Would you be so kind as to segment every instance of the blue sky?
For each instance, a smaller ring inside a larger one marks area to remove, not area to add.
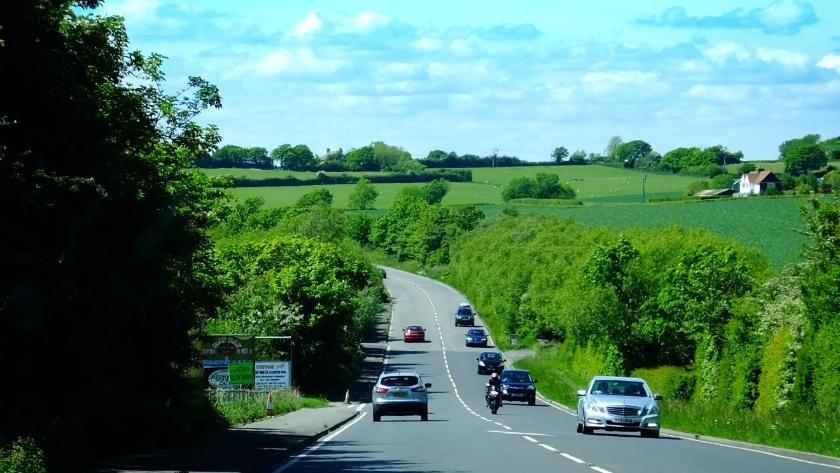
[[[403,147],[419,159],[434,149],[486,155],[497,152],[533,161],[548,160],[555,146],[601,153],[611,136],[648,141],[660,154],[681,146],[724,145],[750,159],[776,159],[781,141],[816,132],[826,138],[840,135],[840,0],[710,0],[466,1],[425,1],[107,0],[99,12],[124,16],[133,48],[166,55],[167,82],[174,89],[183,85],[188,75],[199,75],[220,87],[224,109],[206,112],[201,120],[218,125],[226,144],[272,148],[284,143],[308,145],[317,155],[342,146],[346,150],[378,140]]]

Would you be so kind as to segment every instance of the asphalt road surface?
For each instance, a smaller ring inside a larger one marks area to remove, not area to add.
[[[574,472],[627,473],[676,472],[687,473],[738,472],[783,473],[840,471],[836,463],[778,451],[770,453],[748,447],[719,444],[663,434],[659,439],[641,438],[638,433],[617,433],[598,431],[589,437],[576,433],[576,417],[562,409],[538,400],[536,407],[521,403],[506,402],[497,415],[492,415],[484,402],[484,385],[487,375],[477,375],[475,359],[484,348],[467,348],[463,342],[467,327],[454,327],[454,311],[465,298],[455,290],[438,282],[390,268],[385,283],[394,300],[387,363],[390,367],[418,371],[426,382],[431,382],[428,422],[421,422],[419,417],[383,417],[381,422],[373,423],[370,406],[366,405],[359,416],[313,449],[306,451],[293,461],[277,467],[275,473],[359,471],[392,472]],[[427,342],[406,344],[402,341],[401,330],[407,324],[421,324],[427,328]],[[475,325],[483,325],[479,317]]]

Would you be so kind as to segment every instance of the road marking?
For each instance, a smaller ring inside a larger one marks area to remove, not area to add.
[[[557,449],[551,446],[544,444],[540,443],[539,446],[543,447],[543,448],[553,452],[557,452]]]
[[[756,453],[793,461],[840,470],[840,466],[822,463],[817,462],[793,457],[774,453],[756,449],[734,445],[729,445],[722,443],[699,439],[676,435],[672,435],[672,437],[678,438],[711,445]]]
[[[330,441],[361,420],[368,412],[362,412],[356,419],[350,422],[331,434],[318,440],[312,445],[307,448],[301,453],[292,457],[292,458],[271,473],[281,473],[293,466],[301,460],[313,453],[326,443]]]
[[[509,435],[513,435],[532,436],[532,437],[537,436],[553,437],[556,435],[540,433],[520,432],[504,431],[496,430],[488,430],[487,433],[496,433]]]
[[[533,443],[537,443],[539,442],[535,439],[529,436],[523,436],[523,438]]]
[[[358,412],[359,412],[364,408],[366,404],[362,403],[361,403],[356,410]]]
[[[590,468],[601,473],[612,473],[611,471],[595,466],[591,466]]]
[[[564,452],[563,451],[560,455],[574,462],[581,464],[585,463],[585,461]]]
[[[502,425],[502,427],[508,430],[512,430],[512,428],[508,426],[504,425]]]
[[[494,424],[498,425],[499,426],[503,426],[503,424],[499,422],[495,421],[494,420]]]

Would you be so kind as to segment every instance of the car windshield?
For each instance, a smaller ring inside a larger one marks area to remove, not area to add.
[[[391,376],[383,377],[379,384],[389,387],[396,387],[413,386],[418,384],[418,377],[409,375],[402,375],[398,376]]]
[[[521,371],[504,371],[501,378],[505,381],[523,383],[527,383],[531,382],[531,378],[530,373]]]
[[[472,309],[469,307],[459,307],[457,312],[459,316],[460,315],[471,315],[472,313]]]
[[[484,335],[484,331],[480,329],[476,330],[470,330],[466,333],[471,336],[482,336]]]
[[[421,331],[424,329],[420,326],[408,326],[407,328],[406,326],[406,330],[411,331]]]
[[[602,395],[609,395],[632,396],[644,397],[648,396],[647,392],[643,384],[639,381],[619,380],[599,380],[594,383],[590,392],[591,394]]]
[[[501,359],[501,355],[497,353],[485,353],[481,355],[482,359],[488,361],[497,361]]]

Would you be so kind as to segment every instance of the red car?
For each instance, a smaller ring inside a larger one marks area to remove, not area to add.
[[[419,325],[409,325],[404,328],[403,332],[403,336],[404,342],[425,342],[425,328]]]

